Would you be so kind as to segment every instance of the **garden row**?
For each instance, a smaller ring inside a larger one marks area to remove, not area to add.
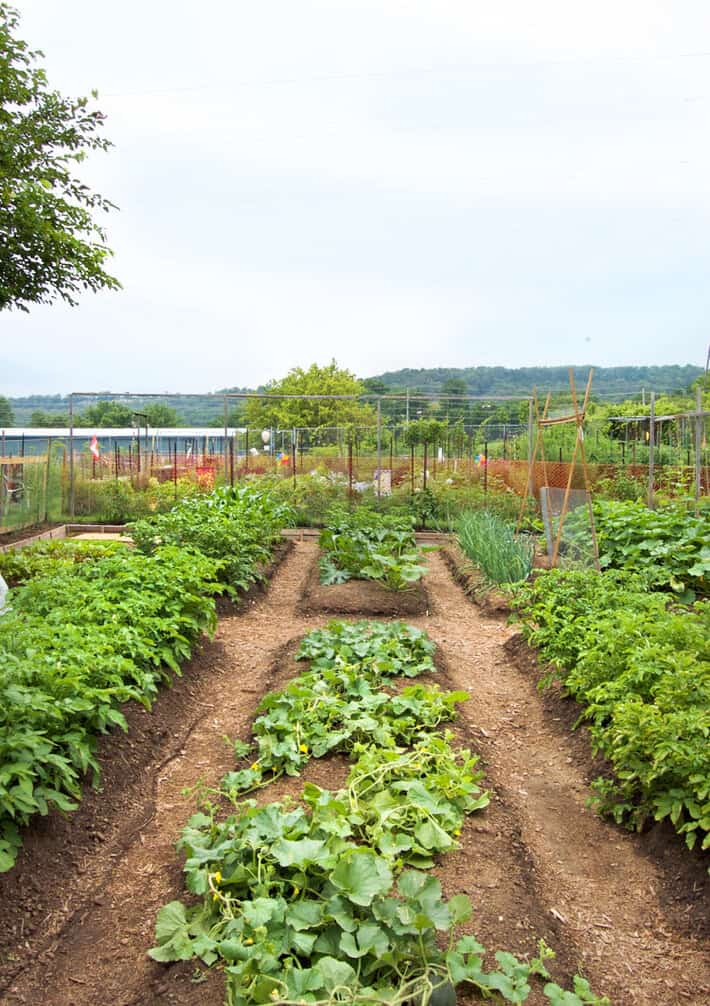
[[[367,507],[363,506],[351,511],[341,507],[334,507],[328,512],[326,526],[321,533],[319,542],[323,554],[320,563],[320,580],[325,585],[342,583],[352,579],[365,579],[372,580],[391,590],[406,590],[419,580],[424,572],[413,528],[412,516],[393,514],[380,514]]]
[[[710,848],[710,602],[702,601],[683,611],[670,605],[666,594],[649,591],[646,577],[634,573],[553,570],[540,575],[531,583],[517,587],[512,600],[523,623],[523,636],[539,649],[542,660],[553,667],[545,681],[560,680],[566,691],[584,707],[580,720],[588,724],[594,749],[606,757],[614,772],[594,783],[598,809],[641,830],[648,821],[668,819],[690,847]]]
[[[532,582],[519,583],[528,573],[526,545],[514,539],[509,527],[494,535],[496,520],[492,515],[469,514],[459,522],[459,540],[469,556],[480,564],[489,580],[514,582],[509,592],[526,640],[537,647],[543,662],[552,666],[542,685],[558,680],[583,709],[579,721],[588,724],[594,749],[606,758],[611,771],[594,783],[596,808],[631,827],[643,829],[649,821],[669,820],[690,847],[710,848],[710,602],[705,600],[710,590],[710,527],[706,513],[695,516],[679,506],[651,511],[641,504],[603,501],[594,504],[601,571],[569,567],[538,574]],[[570,514],[569,541],[579,546],[571,552],[579,556],[585,549],[579,545],[589,533],[588,514],[585,506]]]
[[[437,855],[455,848],[466,816],[488,805],[475,755],[452,746],[453,734],[438,728],[454,718],[457,704],[469,698],[464,692],[443,693],[436,685],[400,685],[400,680],[434,672],[433,645],[423,632],[399,623],[334,623],[305,637],[296,656],[310,665],[279,692],[267,694],[261,702],[251,744],[234,743],[242,766],[224,776],[219,794],[188,822],[179,844],[186,857],[184,869],[190,902],[172,901],[159,912],[152,958],[164,962],[195,959],[224,968],[228,1006],[274,1003],[455,1003],[455,988],[462,983],[481,996],[521,1004],[531,994],[531,979],[547,979],[542,992],[556,1006],[609,1003],[593,994],[584,978],[574,978],[574,991],[565,991],[551,979],[544,962],[554,954],[541,942],[537,958],[526,962],[499,950],[494,970],[485,969],[485,949],[473,935],[456,936],[455,929],[471,917],[471,904],[463,894],[444,901],[439,881],[429,872]],[[352,763],[344,788],[334,792],[306,782],[299,802],[287,799],[259,806],[245,795],[284,773],[296,777],[312,757],[324,757],[333,752],[345,753]]]
[[[184,499],[172,512],[136,524],[132,530],[136,548],[58,543],[45,544],[0,556],[0,572],[12,586],[0,621],[0,872],[12,868],[21,844],[20,828],[36,813],[47,814],[50,809],[72,810],[80,799],[83,777],[90,771],[96,784],[100,771],[96,756],[98,734],[127,725],[120,706],[133,698],[149,708],[161,686],[177,673],[203,634],[212,632],[216,623],[215,594],[226,593],[234,598],[258,578],[291,512],[268,495],[247,487]]]
[[[632,571],[643,575],[648,589],[673,591],[677,600],[687,603],[710,593],[710,509],[704,508],[697,514],[687,507],[677,504],[650,511],[643,503],[595,500],[593,508],[600,568]],[[498,585],[518,582],[527,578],[533,568],[534,538],[529,534],[517,534],[512,523],[493,509],[467,509],[456,518],[455,528],[461,549],[481,570],[488,581]],[[594,553],[588,506],[582,505],[571,511],[565,521],[560,561],[563,566],[591,567]],[[533,521],[530,525],[541,537],[543,529],[542,522]]]
[[[426,489],[417,488],[412,492],[409,480],[393,487],[391,494],[377,495],[376,488],[370,485],[354,493],[356,505],[363,504],[384,513],[411,516],[416,526],[450,530],[455,520],[463,511],[487,506],[503,516],[514,519],[520,507],[520,497],[492,474],[485,483],[471,482],[461,476],[455,475],[450,478],[431,481]],[[204,495],[206,490],[190,479],[181,477],[174,482],[159,483],[156,479],[150,479],[144,488],[133,486],[128,480],[111,479],[76,482],[75,514],[78,519],[92,519],[110,523],[125,523],[168,511],[183,498]],[[330,508],[350,505],[349,481],[346,474],[317,467],[307,474],[299,474],[296,484],[280,475],[252,474],[243,476],[237,483],[268,492],[294,510],[296,527],[325,526]]]

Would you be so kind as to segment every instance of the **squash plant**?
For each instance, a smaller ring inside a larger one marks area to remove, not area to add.
[[[674,591],[683,601],[690,602],[698,595],[710,595],[710,512],[703,510],[696,516],[677,503],[651,511],[642,502],[598,500],[593,504],[601,569],[621,569],[645,575],[650,585],[657,589]],[[568,530],[570,534],[585,532],[586,518],[581,508],[570,515]]]
[[[327,516],[327,524],[320,536],[320,546],[324,553],[320,566],[322,584],[342,583],[352,578],[374,580],[391,590],[406,590],[420,579],[426,569],[420,563],[421,555],[416,544],[412,518],[377,513],[365,507],[360,507],[352,512],[334,507]]]
[[[318,714],[331,690],[342,700],[355,703],[349,715],[356,716],[361,701],[371,721],[367,736],[344,745],[354,762],[344,789],[334,792],[306,783],[300,804],[287,799],[261,806],[240,797],[254,782],[247,769],[224,778],[221,794],[230,800],[235,811],[223,818],[212,802],[189,820],[180,841],[190,905],[174,900],[159,911],[152,959],[163,962],[198,958],[206,965],[221,964],[225,973],[227,1006],[334,1003],[453,1006],[456,986],[464,983],[484,997],[522,1004],[531,992],[531,979],[550,979],[545,962],[553,953],[541,942],[538,957],[526,962],[499,950],[494,970],[484,968],[485,948],[472,936],[456,937],[456,927],[470,918],[472,905],[463,894],[444,900],[439,880],[425,872],[438,855],[454,847],[465,816],[487,805],[475,755],[451,747],[452,735],[436,733],[438,694],[422,690],[408,712],[413,721],[404,738],[394,732],[390,709],[401,695],[372,691],[396,675],[431,670],[433,645],[420,631],[398,624],[336,622],[305,637],[298,658],[311,660],[310,668],[293,683],[296,689],[266,696],[254,728],[259,758],[250,771],[257,771],[263,758],[284,758],[295,773],[294,742],[303,762],[344,744],[348,722]],[[553,1006],[609,1006],[608,999],[594,996],[585,980],[576,975],[574,992],[547,981],[542,992]],[[312,719],[324,726],[324,734],[311,734]],[[234,745],[241,757],[249,753],[247,745]],[[378,659],[377,642],[384,648],[383,660]],[[386,702],[370,702],[379,693]],[[320,691],[315,681],[326,679]]]

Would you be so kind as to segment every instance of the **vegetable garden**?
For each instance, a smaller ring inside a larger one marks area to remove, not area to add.
[[[2,938],[1,987],[7,1003],[31,1002],[50,977],[55,1003],[336,1003],[451,1004],[456,1000],[543,1004],[651,1004],[664,987],[669,1001],[705,1003],[710,985],[703,941],[710,817],[707,519],[675,508],[655,514],[632,504],[606,504],[597,514],[603,573],[571,568],[528,575],[529,560],[494,522],[460,523],[461,544],[492,579],[504,578],[520,631],[481,616],[452,579],[441,554],[421,551],[407,513],[333,510],[319,541],[283,545],[282,533],[297,517],[278,492],[248,484],[184,497],[171,510],[138,520],[130,528],[134,544],[55,542],[0,555],[0,572],[11,586],[8,608],[0,615],[3,702],[0,743],[0,883],[9,910]],[[366,580],[391,597],[424,590],[428,605],[411,620],[336,619],[298,606],[311,574],[326,592]],[[509,655],[524,640],[538,649],[543,666],[538,674]],[[51,861],[56,875],[38,885]]]

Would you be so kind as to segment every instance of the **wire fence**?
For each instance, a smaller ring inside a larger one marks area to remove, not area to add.
[[[543,487],[563,488],[584,489],[582,465],[573,463],[576,429],[557,427],[546,434],[545,457],[530,468],[532,426],[520,420],[526,403],[516,402],[508,417],[487,414],[488,402],[469,402],[488,417],[474,422],[440,422],[432,442],[412,442],[407,414],[415,417],[414,400],[390,402],[383,398],[377,411],[378,424],[260,429],[230,426],[154,428],[146,424],[144,412],[132,412],[134,427],[112,428],[85,425],[64,429],[26,429],[0,431],[0,533],[34,524],[76,518],[114,521],[167,508],[185,493],[263,475],[297,487],[306,478],[325,478],[349,496],[370,491],[380,495],[416,493],[429,488],[477,486],[485,493],[505,490],[524,497],[528,483],[536,502]],[[638,416],[585,422],[584,442],[592,491],[627,499],[670,497],[707,496],[710,491],[710,459],[708,455],[708,413],[698,410],[676,416]],[[130,399],[131,409],[147,407]]]
[[[221,451],[175,452],[168,454],[139,450],[122,451],[96,458],[86,451],[75,452],[72,484],[68,454],[63,444],[56,444],[47,454],[0,458],[0,533],[46,522],[54,523],[69,519],[117,521],[167,509],[185,494],[262,476],[278,481],[284,494],[295,493],[316,481],[327,483],[344,498],[367,494],[405,496],[427,490],[451,490],[473,486],[480,489],[484,495],[507,491],[521,497],[526,493],[531,468],[526,460],[485,457],[480,453],[451,458],[434,452],[425,459],[423,452],[384,455],[379,468],[376,454],[333,454],[302,451],[255,456],[235,453],[230,445],[226,455]],[[588,464],[592,492],[630,499],[646,498],[648,491],[648,465]],[[536,462],[532,470],[531,493],[539,501],[541,488],[565,489],[571,473],[572,490],[584,489],[583,467],[564,462]],[[653,475],[654,493],[672,498],[693,496],[695,489],[696,468],[688,465],[655,464]],[[701,466],[700,496],[710,494],[710,466]]]
[[[58,450],[51,450],[46,453],[28,457],[0,456],[0,533],[16,530],[36,524],[59,521],[66,512],[65,489],[66,485],[65,452],[61,446]]]

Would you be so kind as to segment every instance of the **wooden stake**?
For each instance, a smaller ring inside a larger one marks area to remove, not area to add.
[[[558,529],[554,544],[551,562],[552,568],[556,566],[564,523],[569,507],[569,500],[578,450],[581,450],[584,478],[589,504],[595,562],[598,570],[599,566],[595,527],[591,507],[591,496],[588,472],[583,442],[583,426],[591,390],[593,370],[590,370],[581,412],[577,400],[573,369],[569,368],[569,375],[574,411],[573,419],[576,425],[576,436],[565,493],[559,519]]]
[[[552,393],[548,393],[544,407],[542,419],[540,419],[539,412],[539,403],[537,395],[537,389],[533,388],[533,398],[537,421],[536,438],[532,454],[530,459],[525,493],[522,500],[515,531],[516,535],[520,529],[527,504],[528,496],[533,495],[534,483],[534,468],[536,461],[542,438],[543,423],[546,419]]]

